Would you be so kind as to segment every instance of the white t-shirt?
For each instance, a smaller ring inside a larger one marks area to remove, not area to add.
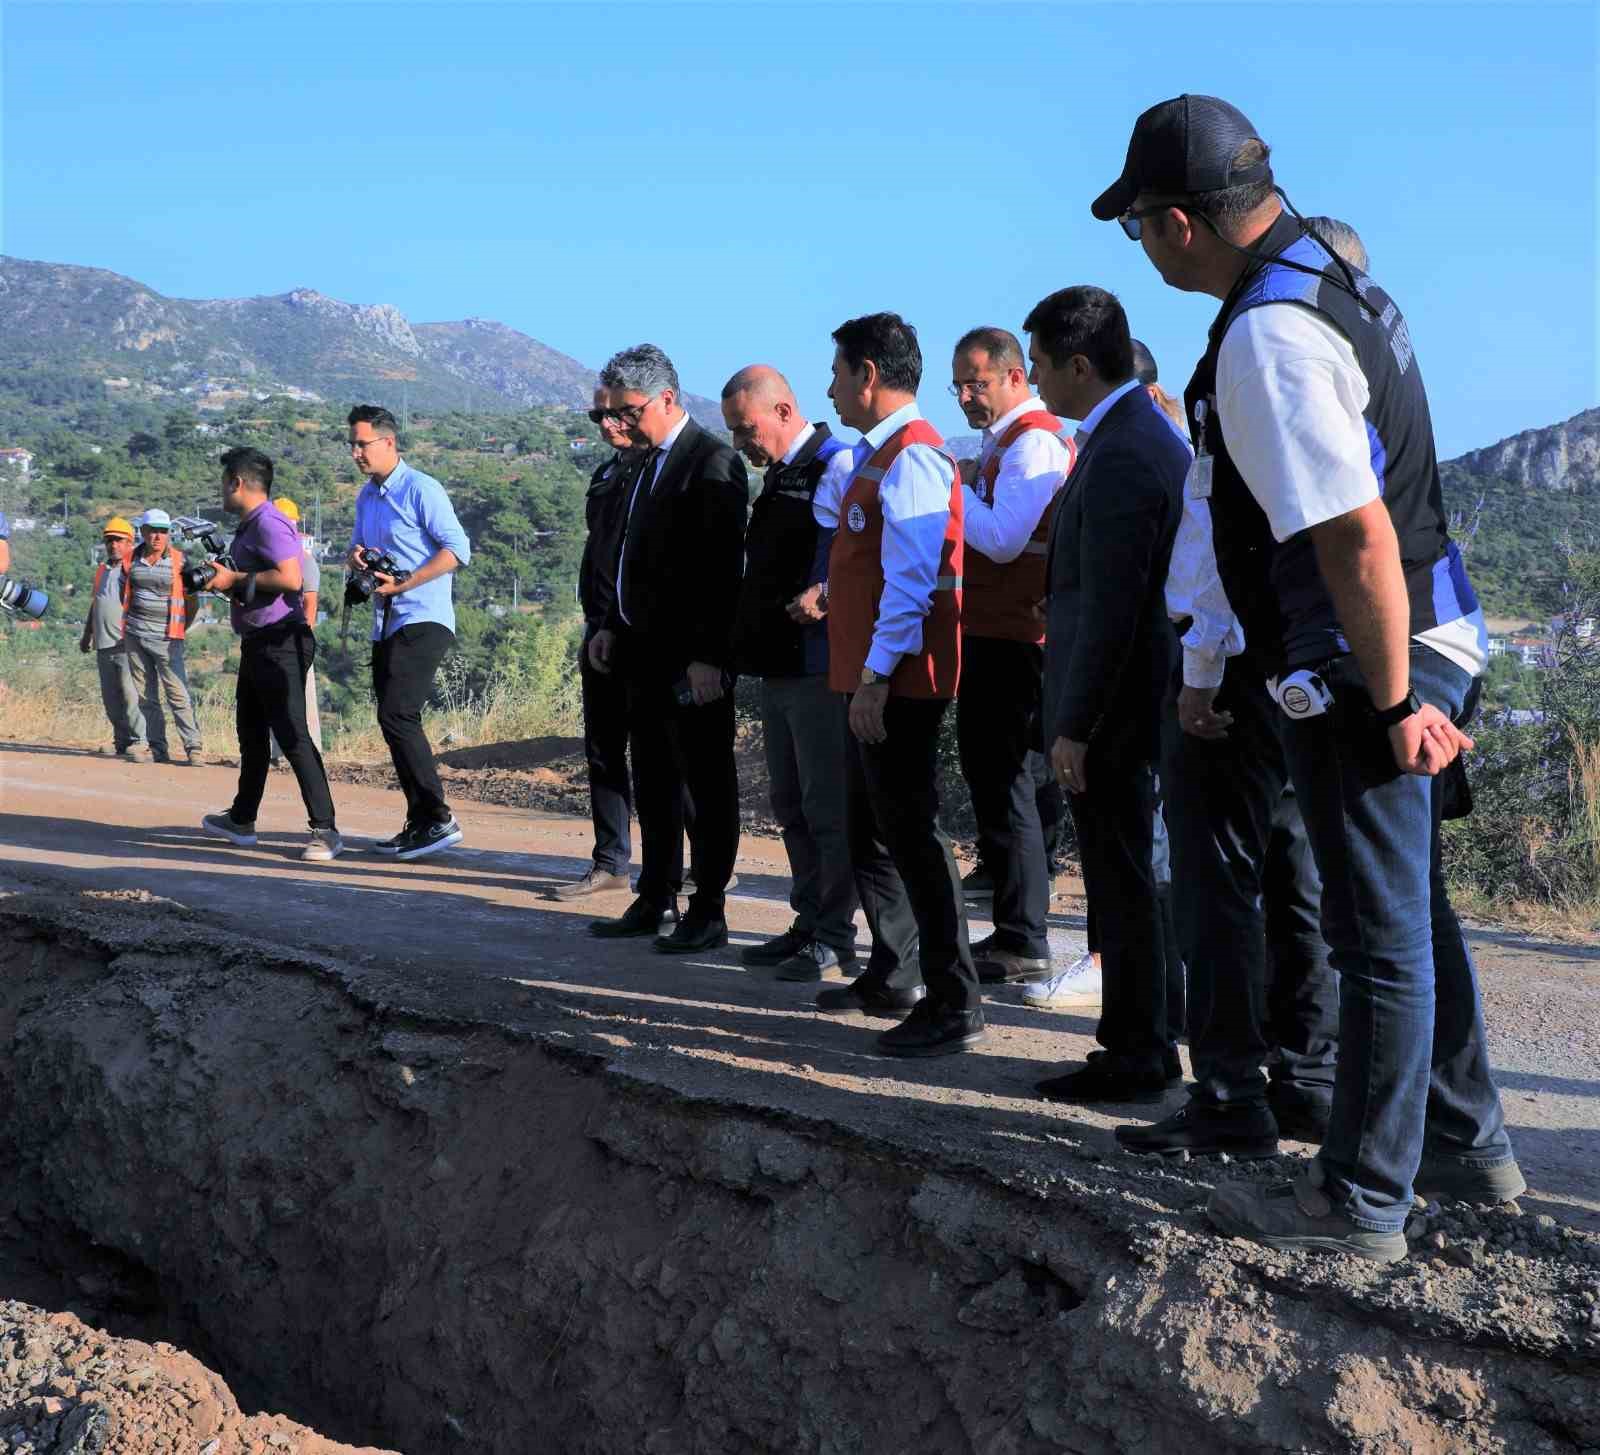
[[[1294,303],[1276,303],[1251,308],[1232,322],[1219,350],[1216,380],[1217,409],[1231,458],[1268,519],[1274,538],[1281,543],[1300,531],[1361,508],[1380,496],[1363,412],[1371,395],[1350,341],[1323,315]],[[1417,634],[1415,638],[1477,677],[1487,666],[1487,632],[1480,609],[1469,615]]]

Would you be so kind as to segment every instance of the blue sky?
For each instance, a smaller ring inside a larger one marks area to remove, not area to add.
[[[3,111],[0,249],[17,256],[106,267],[180,298],[269,294],[304,285],[350,301],[393,303],[415,321],[494,317],[592,365],[642,338],[665,346],[690,389],[714,395],[734,368],[763,359],[787,371],[812,416],[825,418],[830,329],[856,312],[895,308],[919,326],[927,365],[923,404],[942,427],[965,429],[943,389],[952,341],[974,323],[1019,324],[1039,296],[1073,282],[1115,289],[1176,392],[1199,352],[1214,303],[1165,289],[1120,229],[1090,219],[1088,201],[1119,172],[1132,122],[1144,105],[1185,90],[1221,94],[1240,106],[1274,147],[1277,176],[1299,208],[1350,220],[1369,244],[1375,274],[1409,315],[1445,456],[1568,416],[1600,400],[1596,369],[1597,7],[1592,4],[848,4],[129,4],[7,3],[0,9]]]

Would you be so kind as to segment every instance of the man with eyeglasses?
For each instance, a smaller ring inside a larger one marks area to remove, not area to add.
[[[1339,1054],[1327,1137],[1307,1174],[1283,1185],[1225,1183],[1210,1196],[1207,1213],[1219,1230],[1277,1247],[1335,1249],[1383,1263],[1404,1258],[1412,1195],[1497,1203],[1524,1191],[1489,1068],[1483,1020],[1471,959],[1445,890],[1439,848],[1447,769],[1473,741],[1463,733],[1473,682],[1487,663],[1484,622],[1445,519],[1428,403],[1405,319],[1385,291],[1322,244],[1274,187],[1268,147],[1242,112],[1215,97],[1184,95],[1151,107],[1137,119],[1121,176],[1091,204],[1097,219],[1118,221],[1170,286],[1222,300],[1185,400],[1199,452],[1194,467],[1210,503],[1219,575],[1248,642],[1267,656],[1268,682],[1284,714],[1284,750],[1323,885],[1322,924],[1341,983]]]
[[[1047,410],[1030,387],[1021,344],[1008,330],[990,326],[970,330],[955,345],[950,388],[969,424],[983,433],[973,480],[963,486],[965,547],[962,606],[962,676],[956,704],[959,755],[977,823],[980,861],[993,881],[993,932],[971,947],[981,981],[1024,982],[1046,977],[1051,971],[1046,926],[1050,892],[1049,866],[1037,803],[1038,781],[1045,773],[1043,754],[1033,746],[1043,667],[1045,554],[1053,505],[1071,467],[1075,447],[1060,437],[1061,421]]]
[[[440,482],[406,463],[399,452],[397,420],[386,408],[364,403],[348,412],[349,444],[356,466],[368,476],[357,497],[349,560],[351,570],[364,569],[363,551],[388,555],[407,575],[402,580],[380,572],[373,598],[372,677],[378,720],[406,800],[406,822],[399,833],[374,845],[376,852],[409,861],[459,844],[464,834],[447,803],[421,717],[440,663],[455,640],[451,575],[471,560],[470,543]]]
[[[599,374],[605,407],[642,458],[628,488],[617,566],[615,599],[588,645],[590,663],[598,673],[619,675],[626,687],[643,860],[634,901],[619,918],[592,922],[590,932],[601,938],[653,937],[658,953],[697,953],[726,944],[725,898],[740,839],[734,736],[732,627],[740,589],[748,499],[745,465],[733,449],[694,422],[683,409],[677,371],[663,351],[650,343],[614,354]],[[676,915],[685,786],[696,808],[690,837],[695,886],[687,911],[668,935],[659,934],[663,922]]]

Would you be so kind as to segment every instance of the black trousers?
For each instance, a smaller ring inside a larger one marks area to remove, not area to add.
[[[1321,884],[1289,781],[1280,735],[1284,718],[1264,689],[1265,668],[1249,650],[1229,660],[1216,706],[1234,715],[1227,739],[1207,741],[1181,731],[1175,708],[1182,677],[1174,678],[1163,718],[1163,776],[1172,849],[1173,896],[1178,935],[1189,970],[1189,1032],[1196,1098],[1218,1103],[1259,1101],[1265,1092],[1261,1066],[1271,1061],[1273,1078],[1331,1095],[1337,1047],[1338,985],[1320,929]]]
[[[1067,795],[1077,831],[1086,895],[1094,910],[1094,929],[1102,957],[1103,999],[1097,1038],[1115,1064],[1137,1071],[1160,1071],[1168,1042],[1166,963],[1152,863],[1154,796],[1153,766],[1149,761],[1106,746],[1098,739],[1091,741],[1086,768],[1088,791]]]
[[[982,1000],[971,952],[959,874],[950,843],[938,824],[937,753],[940,726],[949,702],[889,696],[885,710],[886,741],[865,745],[852,735],[878,832],[897,871],[918,932],[918,960],[930,1003],[955,1010],[976,1009]]]
[[[407,824],[447,823],[452,816],[444,797],[431,747],[421,725],[421,712],[430,694],[438,665],[455,639],[453,633],[440,623],[424,622],[399,627],[373,646],[372,677],[379,726],[389,750],[407,805]]]
[[[1044,758],[1032,748],[1030,727],[1038,708],[1043,667],[1043,648],[1035,643],[969,636],[964,638],[960,692],[956,701],[958,746],[962,772],[970,793],[979,836],[979,858],[994,881],[993,917],[996,947],[1026,956],[1048,957],[1047,925],[1050,888],[1047,853],[1038,804],[1038,778]]]
[[[693,803],[693,821],[688,827],[696,890],[688,907],[694,915],[714,918],[723,915],[726,886],[734,868],[740,832],[738,790],[734,758],[734,705],[731,691],[712,704],[684,707],[675,702],[674,685],[649,668],[660,657],[637,639],[628,643],[625,685],[642,856],[637,894],[649,902],[666,905],[681,886],[686,794]]]
[[[633,795],[628,763],[628,703],[626,683],[614,673],[598,673],[589,662],[587,633],[578,654],[584,723],[584,747],[588,770],[589,791],[594,838],[593,860],[596,867],[618,875],[627,872],[632,857],[631,822]]]
[[[307,727],[305,682],[316,655],[315,634],[302,619],[293,619],[252,632],[243,637],[236,691],[236,728],[240,749],[240,769],[236,796],[228,814],[237,823],[255,823],[269,773],[271,736],[275,735],[296,778],[312,828],[334,828],[335,811],[321,755]]]

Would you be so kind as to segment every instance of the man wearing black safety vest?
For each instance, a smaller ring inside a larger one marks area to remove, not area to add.
[[[1037,802],[1038,781],[1045,773],[1042,749],[1034,745],[1043,669],[1043,622],[1038,610],[1045,593],[1047,545],[1055,500],[1072,465],[1074,446],[1060,437],[1061,422],[1033,395],[1020,342],[1006,329],[981,326],[962,336],[953,352],[951,389],[969,424],[983,431],[981,451],[964,490],[963,680],[957,702],[957,745],[978,828],[980,860],[993,881],[993,933],[971,946],[980,980],[1019,982],[1045,978],[1051,969],[1046,931],[1051,881]]]
[[[1386,291],[1329,251],[1279,199],[1265,143],[1240,111],[1216,98],[1184,95],[1146,110],[1136,122],[1122,174],[1091,206],[1097,219],[1119,221],[1170,286],[1223,300],[1185,399],[1198,451],[1194,483],[1210,497],[1220,578],[1248,640],[1265,652],[1285,724],[1284,749],[1323,884],[1323,926],[1341,982],[1340,1055],[1327,1138],[1307,1174],[1281,1186],[1228,1182],[1211,1195],[1207,1213],[1220,1230],[1278,1247],[1335,1249],[1384,1263],[1405,1257],[1404,1226],[1413,1195],[1500,1202],[1524,1190],[1490,1072],[1472,963],[1443,885],[1439,826],[1456,757],[1473,743],[1460,729],[1487,653],[1483,619],[1446,525],[1428,405],[1407,324]]]

